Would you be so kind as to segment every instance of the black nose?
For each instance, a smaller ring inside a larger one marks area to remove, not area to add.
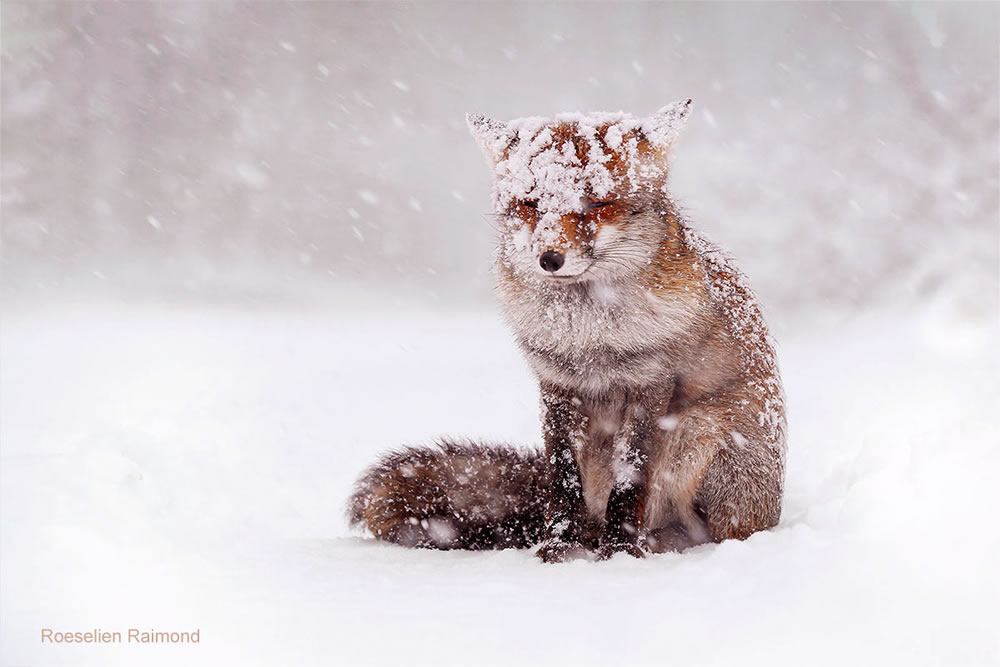
[[[545,251],[540,257],[539,261],[541,268],[547,271],[552,272],[558,271],[564,264],[564,256],[560,253],[556,251]]]

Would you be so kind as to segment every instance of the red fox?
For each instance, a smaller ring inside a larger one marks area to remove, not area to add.
[[[410,546],[444,549],[538,548],[535,555],[549,563],[590,555],[602,560],[621,552],[639,557],[649,552],[678,551],[699,544],[746,537],[777,524],[781,510],[786,452],[784,398],[771,339],[748,282],[727,256],[690,228],[666,190],[671,146],[690,113],[690,99],[641,119],[625,113],[563,114],[552,119],[526,118],[505,123],[474,114],[466,118],[494,172],[493,205],[502,232],[494,266],[504,315],[539,382],[543,415],[544,451],[446,441],[432,447],[406,449],[386,456],[362,476],[349,503],[350,520],[380,539]]]

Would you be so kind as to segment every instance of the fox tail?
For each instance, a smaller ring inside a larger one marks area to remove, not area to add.
[[[352,525],[364,527],[377,539],[412,547],[480,550],[530,547],[541,540],[545,519],[542,457],[538,451],[521,450],[508,446],[493,446],[464,442],[442,441],[435,446],[404,449],[387,455],[364,473],[357,483],[349,504],[349,517]]]

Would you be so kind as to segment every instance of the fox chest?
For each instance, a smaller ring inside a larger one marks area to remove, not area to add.
[[[588,393],[604,393],[610,390],[646,386],[657,383],[670,373],[673,363],[674,342],[683,336],[691,318],[690,310],[681,304],[667,302],[641,290],[611,292],[607,289],[593,290],[537,295],[534,299],[507,304],[508,319],[513,325],[520,344],[539,380]]]

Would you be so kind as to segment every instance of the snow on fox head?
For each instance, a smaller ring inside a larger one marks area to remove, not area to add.
[[[649,261],[656,248],[656,236],[662,233],[662,207],[670,148],[689,114],[691,99],[669,105],[643,119],[624,113],[561,114],[552,119],[529,117],[504,123],[480,115],[469,115],[466,121],[494,169],[493,202],[503,236],[497,258],[522,279],[552,282],[573,282],[634,272]]]

